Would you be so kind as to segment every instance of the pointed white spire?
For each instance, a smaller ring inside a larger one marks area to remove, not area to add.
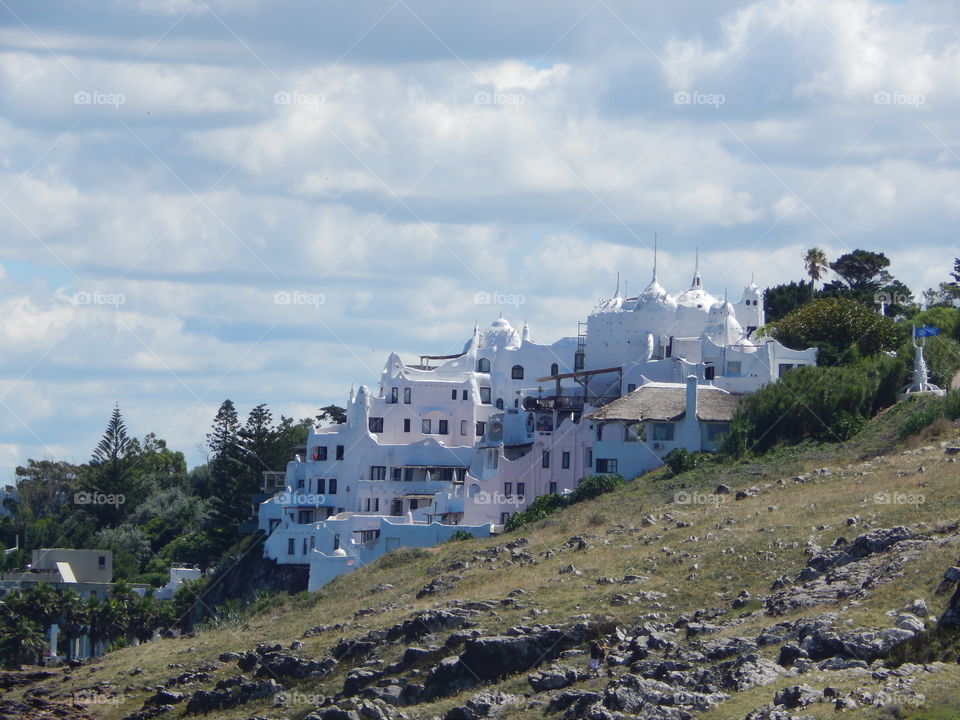
[[[702,287],[702,281],[699,268],[699,249],[697,246],[696,250],[695,261],[695,269],[692,281],[691,289],[698,289]]]

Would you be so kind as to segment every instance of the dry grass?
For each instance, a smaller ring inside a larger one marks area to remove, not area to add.
[[[676,614],[706,607],[726,607],[742,589],[756,597],[768,593],[771,581],[782,574],[795,575],[806,561],[805,546],[811,541],[825,547],[841,536],[849,539],[868,528],[906,525],[934,537],[960,519],[959,465],[950,461],[939,447],[917,454],[901,454],[929,439],[923,437],[884,456],[862,461],[872,447],[883,447],[889,439],[867,432],[859,444],[794,450],[736,467],[699,469],[685,477],[668,479],[655,472],[619,490],[506,537],[447,544],[421,553],[386,559],[340,578],[312,597],[291,599],[238,625],[117,651],[55,683],[62,694],[103,679],[118,685],[124,703],[91,707],[100,717],[116,720],[139,708],[151,687],[184,670],[168,669],[170,663],[183,663],[188,670],[225,652],[248,649],[261,641],[291,642],[313,625],[347,623],[348,629],[307,639],[301,657],[325,657],[341,635],[353,636],[403,620],[414,611],[445,604],[449,600],[499,600],[515,589],[524,589],[525,609],[501,607],[478,618],[489,629],[530,622],[562,622],[572,615],[590,612],[631,626],[648,613]],[[952,541],[929,547],[919,559],[906,565],[902,576],[872,591],[863,603],[812,609],[807,615],[833,610],[856,626],[890,626],[887,612],[923,596],[937,613],[947,600],[933,593],[945,568],[957,562],[958,546]],[[502,556],[493,563],[472,562],[456,589],[436,597],[414,598],[419,589],[457,560],[471,560],[476,552],[517,536],[527,537],[536,565],[506,565]],[[703,716],[704,720],[739,720],[748,711],[770,701],[777,686],[816,681],[813,674],[742,693]],[[678,486],[710,491],[720,479],[735,487],[758,487],[760,495],[736,502],[729,494],[720,501],[688,504],[669,502]],[[920,678],[931,708],[953,701],[960,682],[960,666]],[[205,717],[220,720],[257,714],[301,718],[313,708],[301,705],[281,712],[266,700]],[[289,690],[302,694],[334,695],[342,686],[346,667],[324,680],[287,683]],[[772,619],[761,614],[755,603],[742,612],[744,623],[722,634],[755,636],[763,626],[801,615]],[[470,696],[466,694],[403,710],[413,719],[434,717]],[[619,607],[610,605],[612,595],[642,591],[665,592],[666,598]],[[596,585],[598,576],[621,577],[629,573],[649,578],[637,585]],[[509,710],[506,719],[542,716],[543,708],[520,706]],[[587,537],[591,546],[583,552],[561,548],[573,534]],[[506,692],[530,693],[523,676],[500,684]],[[828,681],[840,687],[866,681],[833,673]],[[825,704],[804,711],[817,718],[834,717],[832,707]],[[922,503],[878,502],[878,497],[922,496]],[[794,483],[793,476],[827,466],[831,472]],[[880,718],[879,709],[847,712],[845,718]],[[561,568],[573,563],[583,575],[560,574]],[[236,673],[230,663],[214,675],[219,679]],[[362,607],[384,609],[372,615],[355,616]],[[657,522],[646,527],[640,520],[650,514]],[[857,527],[847,528],[846,518],[857,517]],[[182,709],[165,717],[185,717]],[[135,666],[143,673],[129,676]],[[403,649],[396,647],[386,661]],[[534,617],[532,609],[547,611]],[[393,589],[375,590],[386,583]]]

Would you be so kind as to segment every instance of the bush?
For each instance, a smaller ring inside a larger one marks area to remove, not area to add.
[[[769,328],[770,334],[786,346],[796,348],[819,347],[818,364],[824,366],[853,363],[862,358],[871,357],[897,348],[903,341],[908,331],[889,318],[881,315],[867,305],[854,300],[838,298],[823,298],[811,302],[789,313]]]
[[[509,532],[517,529],[525,525],[545,518],[563,508],[587,500],[592,499],[618,488],[624,484],[624,479],[619,474],[601,474],[583,478],[573,492],[565,497],[558,494],[550,494],[538,496],[525,510],[513,514],[507,521],[504,529]]]
[[[624,478],[618,474],[599,474],[584,478],[578,484],[569,497],[569,503],[572,504],[595,498],[601,495],[612,491],[624,484]]]
[[[512,531],[522,526],[545,518],[551,514],[567,506],[568,502],[566,498],[558,494],[547,494],[538,496],[525,510],[513,514],[507,521],[505,525],[505,531]]]
[[[943,397],[921,396],[912,401],[918,403],[918,408],[902,421],[899,428],[901,437],[905,437],[916,434],[939,419],[956,420],[960,417],[960,391],[950,391]]]
[[[792,370],[775,383],[767,385],[743,401],[721,443],[721,451],[729,456],[741,457],[751,451],[763,452],[781,443],[793,444],[806,439],[834,442],[848,439],[859,430],[865,420],[896,401],[896,392],[906,383],[907,372],[906,365],[902,359],[884,356],[839,367],[803,367]]]
[[[456,542],[474,539],[474,535],[468,531],[462,530],[456,530],[450,537],[447,542]]]
[[[708,457],[704,453],[696,452],[690,452],[685,448],[675,448],[664,455],[663,461],[672,474],[676,475],[694,469],[705,461]]]

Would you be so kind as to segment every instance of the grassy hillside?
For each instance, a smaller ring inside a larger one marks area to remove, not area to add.
[[[889,409],[843,445],[803,445],[746,462],[707,465],[677,477],[658,470],[606,496],[571,507],[537,524],[497,538],[450,543],[438,548],[395,552],[309,596],[263,600],[243,616],[186,638],[167,639],[113,652],[88,666],[61,670],[39,685],[63,701],[101,685],[84,709],[92,716],[118,720],[135,711],[168,678],[205,665],[206,678],[172,688],[191,692],[237,674],[235,663],[217,661],[220,653],[250,650],[259,642],[304,643],[292,653],[306,659],[327,657],[341,637],[354,638],[405,620],[417,611],[458,602],[495,601],[493,609],[481,608],[473,619],[488,634],[535,623],[568,623],[577,617],[604,618],[623,628],[649,621],[671,622],[682,614],[713,608],[725,610],[710,638],[754,637],[773,624],[833,612],[842,628],[890,628],[890,612],[923,598],[935,619],[951,597],[940,584],[946,569],[959,563],[960,467],[943,446],[960,442],[960,430],[944,422],[901,444],[897,430],[904,416],[917,410],[917,402]],[[810,546],[830,547],[840,536],[849,539],[870,529],[900,526],[932,539],[889,578],[848,600],[771,617],[761,602],[779,576],[794,576],[806,565]],[[920,672],[910,683],[925,702],[903,697],[902,708],[861,707],[843,712],[843,718],[960,718],[960,671],[952,639],[942,640],[941,656],[952,661],[933,672]],[[324,679],[285,680],[287,707],[277,707],[272,697],[203,716],[213,720],[254,717],[299,719],[309,715],[325,696],[336,696],[354,662],[342,662]],[[869,672],[813,670],[740,692],[698,717],[708,720],[739,720],[752,710],[770,702],[778,688],[804,683],[833,686],[844,692],[881,687]],[[533,695],[524,672],[487,687],[530,697],[506,708],[502,718],[543,717],[550,693]],[[478,691],[474,689],[400,709],[411,719],[440,717]],[[379,653],[383,666],[399,659],[410,642],[388,644]],[[817,719],[836,716],[832,703],[817,703],[801,711]],[[611,680],[604,677],[579,681],[574,689],[601,691]],[[918,659],[929,642],[917,641],[899,659]],[[502,545],[520,537],[529,540],[513,554]],[[777,660],[778,645],[760,649],[761,656]],[[427,585],[439,578],[438,591],[416,598]],[[162,718],[188,717],[182,704]],[[565,662],[584,670],[587,660],[578,655]],[[320,625],[337,627],[305,637],[305,630]],[[735,610],[731,605],[743,590],[751,597]],[[442,644],[445,637],[425,637],[418,645]],[[22,698],[25,687],[11,689],[9,697]],[[733,492],[713,494],[721,482]],[[620,580],[631,574],[640,578],[623,585]],[[614,676],[629,669],[615,666]]]

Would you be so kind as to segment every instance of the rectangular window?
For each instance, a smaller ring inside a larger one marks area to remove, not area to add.
[[[481,421],[477,421],[476,426],[476,436],[480,437],[485,434],[485,422]]]
[[[674,423],[654,423],[653,428],[652,439],[655,441],[674,441]]]
[[[287,555],[291,555],[295,554],[295,538],[288,538]]]
[[[338,482],[336,478],[330,478],[328,485],[328,493],[332,495],[337,494],[337,484]]]
[[[617,459],[604,459],[598,458],[596,462],[596,469],[598,473],[617,473]]]
[[[304,485],[305,481],[304,478],[298,478],[297,480],[296,489],[304,489]]]
[[[525,482],[517,482],[517,494],[521,500],[525,495]]]
[[[365,505],[366,505],[366,510],[368,513],[371,509],[371,498],[367,497]]]
[[[468,434],[469,420],[461,420],[460,427],[460,436],[465,436]]]
[[[462,391],[461,399],[464,401],[468,400],[469,395],[468,394],[468,390],[464,389]]]
[[[792,369],[799,366],[795,364],[783,363],[778,364],[778,376],[781,377],[787,372]]]
[[[506,524],[510,517],[510,513],[508,512],[501,512],[500,517],[500,523],[501,525]]]
[[[370,417],[368,420],[368,425],[370,433],[383,433],[383,417]]]
[[[453,400],[457,400],[457,391],[454,387],[451,392],[451,399]]]
[[[386,479],[386,466],[371,466],[370,473],[370,479],[373,481],[382,481]]]
[[[556,494],[557,492],[557,483],[555,482],[550,482],[548,488],[548,492],[551,494]]]
[[[438,434],[443,435],[448,435],[448,420],[438,420]]]
[[[737,377],[741,376],[741,361],[728,361],[726,364],[726,368],[725,375],[731,377]]]
[[[409,510],[412,511],[418,509],[419,505],[419,503],[417,499],[411,499],[409,502]]]
[[[307,538],[303,538],[302,541],[302,555],[306,555],[307,553]]]
[[[570,469],[570,451],[562,451],[562,460],[561,464],[563,469]]]
[[[402,467],[393,467],[391,470],[391,480],[397,482],[402,481]]]
[[[340,537],[339,533],[334,535],[333,545],[333,549],[334,551],[340,549]]]
[[[405,482],[412,482],[414,479],[414,468],[405,468],[404,471],[404,478],[403,478]]]
[[[411,426],[411,422],[409,418],[405,418],[403,421],[403,431],[406,433],[410,432]]]
[[[101,555],[102,556],[98,556],[98,569],[102,570],[106,569],[106,557]]]
[[[716,442],[728,432],[729,428],[729,423],[709,423],[706,427],[707,440],[710,442]]]
[[[399,387],[392,387],[391,389],[390,404],[394,404],[398,403],[399,399]]]
[[[602,427],[603,427],[601,423],[596,424],[596,433],[595,438],[597,442],[602,441]]]
[[[328,454],[328,449],[326,446],[316,447],[316,459],[319,461],[326,461]]]
[[[541,458],[541,468],[550,468],[550,451],[542,451]]]
[[[315,535],[311,535],[310,538],[310,548],[312,551],[315,547]]]
[[[325,494],[326,490],[326,480],[322,478],[318,478],[316,482],[317,482],[317,494]]]
[[[513,493],[513,487],[512,482],[504,482],[504,493],[506,497],[512,497]]]
[[[480,402],[483,404],[491,404],[491,387],[480,387]]]
[[[336,460],[343,460],[344,456],[344,445],[336,445]]]
[[[412,398],[412,388],[406,387],[404,390],[404,404],[411,404]]]
[[[422,419],[422,434],[431,434],[432,430],[432,421],[429,419]]]
[[[593,459],[592,448],[587,448],[585,451],[585,467],[590,468],[593,464]]]
[[[379,498],[374,498],[374,512],[379,512],[380,508]]]

